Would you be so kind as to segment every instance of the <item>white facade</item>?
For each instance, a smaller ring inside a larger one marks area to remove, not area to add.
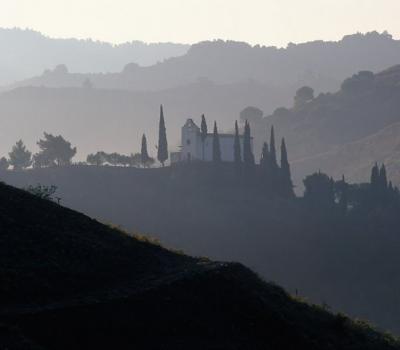
[[[192,119],[188,119],[182,128],[181,135],[181,151],[179,152],[171,153],[171,161],[172,163],[180,161],[196,161],[194,160],[212,161],[213,151],[213,134],[208,134],[203,144],[201,136],[200,128],[196,125]],[[219,134],[219,138],[221,153],[221,159],[225,162],[234,162],[234,140],[235,136],[232,134]],[[243,157],[243,136],[240,136],[240,140],[242,152]],[[251,147],[253,150],[253,142],[251,139]]]

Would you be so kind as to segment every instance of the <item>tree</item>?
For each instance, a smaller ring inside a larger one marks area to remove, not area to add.
[[[128,164],[132,167],[138,167],[140,166],[142,162],[141,159],[141,154],[139,153],[135,153],[137,154],[131,154],[130,157],[130,164]]]
[[[168,158],[168,145],[167,140],[165,123],[163,110],[163,106],[161,104],[160,109],[159,132],[158,147],[157,157],[158,161],[162,164],[163,168],[165,162]]]
[[[356,94],[365,91],[367,91],[374,87],[375,76],[373,72],[369,71],[361,71],[356,74],[349,78],[348,78],[342,83],[341,88],[342,91],[348,94]]]
[[[380,187],[380,171],[377,163],[376,162],[371,171],[370,182],[370,186],[373,199],[373,200],[377,200],[377,197],[379,197]]]
[[[381,193],[387,192],[386,191],[388,187],[388,184],[386,168],[384,164],[382,164],[380,169],[379,172],[379,188]]]
[[[268,169],[267,169],[272,180],[273,181],[275,181],[277,177],[278,167],[277,161],[276,150],[275,141],[274,126],[271,126],[270,140],[269,147],[270,145],[269,151],[269,155],[268,159],[269,161],[268,165]]]
[[[241,148],[239,132],[238,124],[236,120],[235,122],[235,129],[234,148],[234,162],[237,167],[240,167],[241,163],[242,163]]]
[[[201,120],[201,131],[202,149],[202,159],[204,162],[205,158],[205,150],[204,152],[205,145],[205,141],[207,137],[208,133],[208,129],[205,117],[205,116],[203,113]]]
[[[303,106],[310,101],[314,99],[314,90],[311,88],[307,86],[304,86],[296,91],[296,94],[294,100],[295,101],[294,104],[295,107],[301,107]]]
[[[260,161],[260,165],[263,170],[266,170],[268,165],[269,159],[269,152],[268,143],[266,142],[264,142],[263,145],[261,157]]]
[[[346,183],[344,175],[343,174],[342,179],[340,185],[340,193],[339,206],[341,210],[342,214],[346,215],[348,207],[348,184]]]
[[[12,168],[15,170],[20,170],[24,169],[28,167],[32,164],[32,153],[28,150],[26,148],[22,140],[19,140],[13,147],[11,152],[9,154],[9,164],[14,167]]]
[[[141,148],[141,162],[143,167],[147,167],[150,158],[148,154],[147,147],[147,140],[145,135],[144,133],[142,137]]]
[[[374,190],[375,189],[379,186],[379,177],[380,177],[378,164],[376,162],[371,171],[371,175],[370,180],[371,186]]]
[[[219,137],[218,133],[217,124],[215,120],[214,124],[213,137],[213,162],[218,163],[222,162],[221,161],[221,153]]]
[[[240,120],[245,123],[246,121],[249,123],[254,124],[252,123],[257,124],[261,122],[263,115],[263,111],[256,107],[250,106],[243,109],[240,113]]]
[[[334,203],[334,190],[332,181],[333,180],[323,173],[319,172],[313,174],[306,177],[303,181],[305,187],[304,198],[308,202],[318,208],[324,208],[332,206]]]
[[[251,146],[251,133],[250,126],[248,121],[246,121],[245,124],[244,134],[243,147],[243,157],[244,163],[247,168],[250,168],[254,166],[255,162],[254,157]]]
[[[9,161],[4,157],[3,156],[0,160],[0,171],[6,171],[9,167]]]
[[[24,189],[28,192],[42,199],[51,201],[54,200],[54,196],[57,190],[57,187],[53,185],[49,186],[42,185],[38,184],[39,185],[33,186],[31,185]]]
[[[290,163],[289,165],[286,146],[284,137],[283,139],[282,137],[281,148],[281,161],[280,174],[281,188],[282,194],[286,197],[290,197],[294,196],[293,188],[293,184],[291,178]]]
[[[77,151],[76,147],[72,148],[71,143],[67,141],[60,135],[54,136],[45,132],[44,135],[44,139],[40,139],[37,143],[41,151],[35,155],[35,161],[41,164],[38,166],[66,166],[71,164],[72,159],[75,155]]]
[[[95,154],[90,154],[87,156],[87,160],[86,160],[88,164],[97,165],[95,166],[100,166],[104,164],[106,162],[107,156],[104,152],[98,152]]]

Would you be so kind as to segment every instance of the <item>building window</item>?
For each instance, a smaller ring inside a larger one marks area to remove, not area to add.
[[[186,144],[189,145],[191,144],[191,140],[189,139],[187,139]]]

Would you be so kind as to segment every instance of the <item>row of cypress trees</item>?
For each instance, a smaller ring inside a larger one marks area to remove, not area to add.
[[[289,165],[285,139],[282,138],[280,150],[281,152],[280,167],[278,164],[276,151],[274,127],[271,128],[269,144],[264,142],[259,166],[264,177],[266,185],[286,197],[294,196],[293,186],[291,178],[290,163]],[[237,120],[235,122],[234,151],[234,160],[235,168],[239,171],[243,170],[248,174],[254,171],[256,167],[254,155],[252,149],[252,142],[250,125],[247,119],[244,126],[243,139],[242,143]],[[161,104],[160,108],[159,133],[157,152],[157,158],[163,167],[168,157],[168,147],[163,107]],[[212,147],[212,159],[214,163],[222,163],[221,148],[217,124],[214,120]],[[204,145],[208,132],[208,128],[204,113],[201,118],[200,130],[203,147],[202,151],[204,160]],[[147,151],[147,143],[146,136],[143,134],[141,154],[143,164],[150,158]]]
[[[290,165],[288,159],[286,143],[282,137],[280,150],[281,154],[279,166],[276,151],[274,126],[271,127],[269,144],[264,142],[259,166],[263,175],[266,184],[269,189],[274,191],[285,197],[294,197],[293,185],[291,177]],[[251,131],[249,122],[246,119],[243,135],[243,144],[240,140],[239,128],[237,121],[235,122],[234,155],[234,160],[235,168],[240,171],[243,169],[246,175],[251,174],[256,169],[255,158],[252,149],[251,142]],[[213,139],[213,163],[221,163],[221,152],[218,131],[216,122],[214,122]],[[205,131],[203,140],[205,140],[207,127],[203,114],[201,132]]]
[[[162,165],[164,168],[165,163],[168,159],[168,145],[166,131],[164,115],[163,107],[164,106],[160,105],[159,131],[159,135],[157,149],[157,159]],[[149,155],[147,145],[147,139],[145,134],[143,133],[141,143],[141,160],[142,164],[146,164],[152,159]]]

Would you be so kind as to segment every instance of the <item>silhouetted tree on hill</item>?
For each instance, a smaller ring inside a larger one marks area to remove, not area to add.
[[[260,162],[260,166],[265,172],[268,166],[269,158],[269,152],[268,143],[266,142],[264,142],[263,145],[261,157]]]
[[[275,139],[274,126],[271,126],[270,138],[269,147],[269,153],[267,167],[266,172],[267,170],[267,178],[270,184],[275,185],[277,182],[279,169],[278,166],[276,152]]]
[[[253,168],[255,164],[255,161],[251,146],[251,133],[250,126],[248,121],[246,121],[245,124],[244,132],[243,147],[243,156],[244,164],[247,169]]]
[[[57,136],[54,136],[45,132],[44,135],[44,139],[39,140],[37,143],[41,151],[34,156],[35,166],[39,167],[46,166],[63,166],[70,165],[73,157],[74,157],[77,151],[76,147],[72,148],[71,143],[66,141],[61,135]]]
[[[165,123],[163,110],[163,106],[161,104],[160,109],[159,132],[158,149],[157,158],[164,168],[164,164],[168,157],[168,145],[167,140]]]
[[[312,174],[306,177],[303,181],[305,187],[304,198],[308,202],[322,209],[328,207],[332,206],[334,203],[334,188],[332,179],[325,174],[320,172]]]
[[[257,123],[261,122],[263,115],[263,111],[256,107],[250,106],[243,109],[240,113],[240,119],[242,123],[247,121],[249,123],[253,124],[253,123],[257,124]]]
[[[371,171],[371,175],[370,180],[371,188],[372,192],[377,193],[379,190],[379,185],[380,179],[379,181],[380,176],[379,172],[379,168],[376,162]]]
[[[202,150],[202,158],[203,162],[205,158],[204,149],[205,145],[205,141],[207,137],[208,133],[208,129],[204,113],[201,118],[201,132]]]
[[[218,163],[222,162],[221,161],[221,153],[219,137],[218,133],[217,124],[215,120],[214,124],[213,137],[213,162]]]
[[[340,183],[340,187],[339,192],[340,190],[339,206],[342,213],[344,216],[347,212],[348,208],[348,188],[349,186],[345,180],[344,174]]]
[[[239,133],[238,123],[239,122],[235,121],[235,129],[234,148],[234,162],[237,169],[239,169],[241,166],[242,161],[241,148],[240,138]]]
[[[290,197],[294,196],[292,178],[291,180],[291,175],[290,166],[288,160],[287,151],[286,147],[285,140],[286,139],[282,138],[281,147],[281,164],[279,176],[280,180],[281,188],[280,188],[282,195],[286,197]]]
[[[28,150],[26,148],[22,140],[19,140],[13,147],[11,152],[9,154],[9,163],[13,168],[15,170],[20,170],[24,169],[28,167],[32,164],[32,153]]]
[[[386,168],[384,164],[382,164],[380,169],[379,172],[379,188],[381,192],[385,192],[387,190],[388,186],[387,175]]]
[[[141,144],[141,162],[144,167],[147,167],[148,162],[150,158],[148,153],[147,146],[147,140],[145,134],[143,134]]]
[[[100,166],[104,164],[106,162],[107,156],[105,153],[105,152],[100,151],[95,154],[90,154],[88,155],[86,160],[88,164]]]
[[[304,86],[296,91],[296,94],[294,98],[294,104],[295,108],[301,107],[305,105],[308,102],[313,100],[314,98],[314,90],[311,88],[307,86]]]

